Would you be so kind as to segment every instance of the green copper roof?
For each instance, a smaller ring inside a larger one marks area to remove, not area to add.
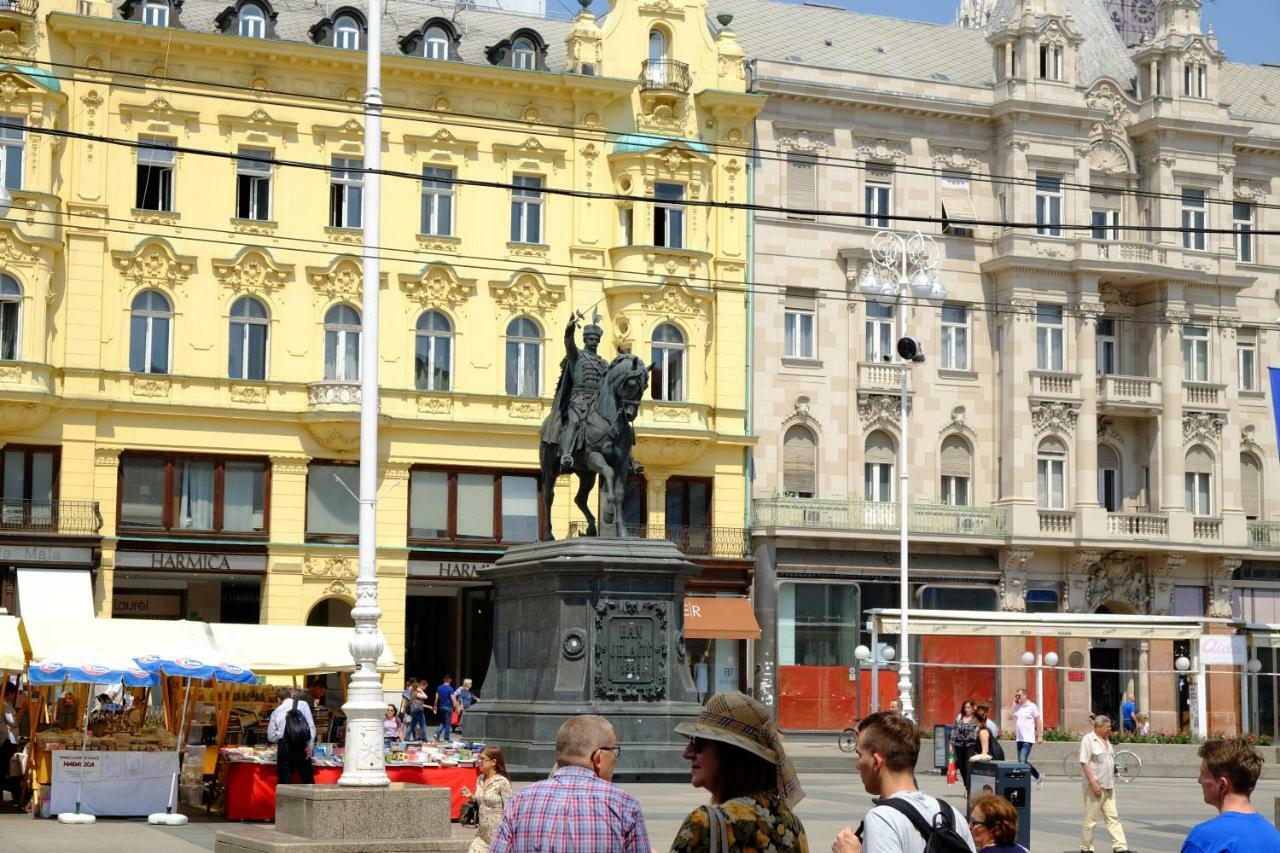
[[[688,139],[676,137],[667,137],[643,133],[622,134],[614,144],[614,153],[639,153],[650,150],[663,147],[671,143],[678,143],[705,156],[711,157],[710,147],[704,143]]]
[[[35,67],[7,64],[0,67],[11,70],[35,80],[48,89],[55,92],[60,92],[60,83],[51,73],[45,70]]]

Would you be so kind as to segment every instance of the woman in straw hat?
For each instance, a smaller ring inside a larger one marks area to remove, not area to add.
[[[678,724],[674,730],[690,739],[683,754],[690,764],[692,786],[706,789],[711,795],[711,805],[698,807],[686,817],[671,847],[672,853],[738,853],[749,850],[765,853],[807,853],[808,845],[802,824],[791,810],[804,796],[768,710],[755,700],[737,691],[713,695],[695,721]]]

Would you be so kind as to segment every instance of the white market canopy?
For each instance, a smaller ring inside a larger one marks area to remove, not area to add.
[[[1017,636],[1095,639],[1141,639],[1186,640],[1198,638],[1208,623],[1231,624],[1229,619],[1135,615],[1057,613],[1029,613],[978,611],[947,611],[908,609],[908,632],[913,635]],[[901,632],[900,609],[876,608],[866,611],[879,633],[894,634]]]
[[[353,635],[353,628],[249,624],[214,623],[209,626],[216,644],[233,660],[246,666],[258,675],[298,675],[329,672],[349,672],[355,669],[349,645]],[[398,666],[384,640],[384,649],[377,663],[379,672],[394,672]]]
[[[19,631],[19,617],[4,615],[0,615],[0,670],[24,670],[26,666],[26,658]]]

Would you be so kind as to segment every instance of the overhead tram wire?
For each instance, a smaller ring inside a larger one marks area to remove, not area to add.
[[[241,91],[255,95],[245,98],[228,97],[222,90],[217,93],[218,99],[258,105],[267,104],[299,109],[318,109],[356,118],[363,115],[356,102],[337,97],[223,83],[212,83],[196,79],[149,75],[123,69],[98,68],[49,60],[32,60],[32,64],[112,74],[141,79],[144,85],[107,81],[105,85],[162,95],[172,93],[203,97],[211,96],[207,91],[185,91],[147,87],[144,82],[150,80]],[[490,131],[496,129],[487,124],[474,124],[458,121],[458,116],[483,122],[521,125],[521,131],[530,135],[575,140],[626,136],[632,132],[540,121],[528,122],[521,118],[437,110],[409,105],[391,104],[384,111],[385,117],[406,121],[425,122]],[[995,185],[1036,187],[1036,177],[1011,176],[993,172],[979,173],[934,166],[893,164],[895,174],[930,177],[962,175],[971,181]],[[1063,180],[1058,185],[1064,190],[1160,200],[1181,201],[1181,194],[1103,185],[1085,184]],[[755,159],[786,164],[788,152],[743,144],[697,140],[701,145]],[[862,172],[883,165],[878,161],[825,154],[811,154],[815,163]],[[284,97],[342,105],[342,109],[319,106],[306,106],[290,102],[262,98],[262,92]],[[1235,199],[1205,197],[1203,204],[1217,206],[1234,205]],[[1249,202],[1255,210],[1280,209],[1280,204]],[[76,77],[50,74],[55,79],[82,83],[89,82]],[[569,131],[568,135],[535,129],[539,126],[559,131]],[[390,110],[403,110],[418,116],[390,114]]]
[[[410,264],[422,268],[436,263],[458,269],[486,271],[509,276],[532,269],[526,261],[484,256],[446,256],[432,253],[429,259],[423,260],[421,250],[374,247],[378,258],[394,263]],[[245,249],[256,249],[269,252],[268,247],[245,243],[243,232],[200,226],[178,225],[173,228],[227,235],[237,238],[224,240],[126,228],[108,228],[98,225],[97,230],[136,238],[187,239]],[[331,262],[337,257],[359,258],[348,251],[335,250],[331,241],[316,238],[273,235],[277,239],[323,247],[285,246],[288,250],[324,257]],[[967,310],[994,316],[1018,314],[1011,303],[998,301],[963,302]],[[832,301],[859,304],[879,301],[872,297],[833,288],[807,288]],[[580,268],[569,264],[544,263],[533,270],[547,278],[558,278],[571,281],[579,275]],[[609,271],[592,277],[612,284],[654,286],[653,279]],[[778,295],[786,292],[790,285],[768,282],[752,281],[732,284],[744,290],[763,295]],[[1124,316],[1122,322],[1132,325],[1164,326],[1169,324],[1164,319]],[[914,297],[907,297],[913,307],[939,311],[945,306]],[[53,216],[80,217],[100,223],[105,218],[93,213],[54,212]],[[121,217],[106,217],[106,221],[134,225],[155,225],[149,222]],[[1259,321],[1248,325],[1265,330],[1280,330],[1280,321],[1272,322]],[[1085,316],[1072,306],[1062,305],[1064,316]],[[1200,313],[1207,323],[1215,323],[1225,315]],[[487,261],[488,264],[456,263],[453,258]],[[710,290],[722,279],[693,279],[707,282]],[[556,267],[566,272],[546,272],[542,266]],[[65,223],[34,220],[40,224],[57,225]],[[502,267],[489,264],[510,264]]]
[[[730,209],[758,213],[790,214],[808,217],[823,217],[845,219],[873,219],[907,223],[950,224],[965,227],[988,227],[1009,230],[1045,230],[1045,223],[987,219],[959,220],[944,217],[897,214],[870,214],[864,211],[838,211],[800,208],[745,202],[731,202],[700,199],[683,199],[679,204],[685,208]],[[127,139],[60,129],[23,126],[26,132],[137,149],[154,147],[135,139]],[[545,195],[600,201],[628,202],[645,201],[649,198],[562,187],[543,186],[538,191]],[[1161,233],[1234,235],[1239,233],[1233,228],[1131,225],[1121,227],[1126,231],[1147,234]],[[440,183],[510,191],[517,187],[512,183],[458,177],[432,179]],[[257,158],[256,162],[329,173],[335,171],[331,165],[283,159],[274,156]],[[234,161],[241,159],[238,153],[183,145],[168,145],[167,150]],[[376,170],[363,167],[343,170],[413,181],[420,186],[423,177],[419,174],[382,168]],[[1052,228],[1062,231],[1093,231],[1097,226],[1090,223],[1057,223]],[[1280,236],[1280,229],[1256,229],[1249,232],[1253,237]]]

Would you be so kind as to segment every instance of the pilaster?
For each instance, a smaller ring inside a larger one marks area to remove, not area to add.
[[[1091,298],[1076,305],[1077,317],[1076,369],[1080,376],[1081,409],[1076,423],[1074,456],[1075,480],[1074,485],[1075,505],[1080,521],[1082,534],[1085,539],[1101,539],[1106,537],[1106,510],[1099,504],[1097,457],[1097,430],[1096,331],[1097,321],[1104,309],[1102,304]]]
[[[271,528],[273,541],[300,542],[305,538],[306,494],[309,457],[300,455],[271,456]]]
[[[1162,408],[1160,427],[1160,510],[1170,514],[1170,537],[1176,541],[1190,541],[1191,535],[1189,519],[1183,519],[1185,525],[1175,525],[1179,515],[1185,516],[1183,436],[1182,422],[1183,412],[1183,372],[1181,342],[1183,327],[1189,320],[1189,314],[1181,308],[1170,307],[1165,313],[1165,323],[1160,327],[1161,347]]]

